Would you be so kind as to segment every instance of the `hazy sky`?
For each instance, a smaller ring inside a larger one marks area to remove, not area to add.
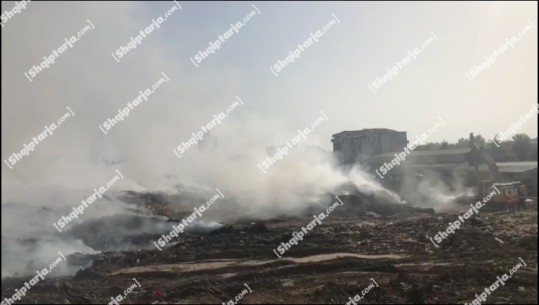
[[[182,9],[176,11],[156,30],[147,35],[138,47],[116,62],[111,54],[172,7],[174,2],[30,2],[25,9],[8,20],[2,30],[2,160],[6,159],[66,112],[67,105],[77,114],[43,143],[25,162],[29,177],[50,180],[50,168],[61,167],[80,172],[82,163],[129,159],[141,163],[140,175],[156,167],[170,168],[170,164],[151,164],[148,160],[174,159],[171,148],[184,141],[239,96],[246,103],[227,119],[227,127],[217,128],[217,134],[228,127],[235,139],[257,139],[257,148],[283,144],[317,119],[322,111],[330,118],[318,126],[306,142],[331,150],[331,135],[340,131],[368,128],[389,128],[408,132],[409,139],[429,130],[441,118],[447,123],[430,137],[432,141],[455,141],[474,132],[491,139],[495,134],[506,129],[537,102],[537,4],[532,2],[458,3],[360,3],[204,2],[181,2]],[[171,80],[105,137],[97,125],[113,116],[142,90],[161,77],[161,71]],[[95,26],[30,82],[24,74],[86,25],[89,19]],[[254,9],[253,4],[261,11],[195,68],[190,59]],[[339,21],[276,76],[268,69],[336,17]],[[437,38],[373,93],[367,86],[433,35]],[[530,30],[470,82],[466,73],[527,26]],[[537,115],[520,129],[533,137],[537,137]],[[13,9],[15,2],[2,2],[2,11]],[[234,143],[239,152],[254,142]],[[221,137],[221,143],[232,141]]]
[[[205,3],[181,2],[183,9],[170,18],[119,63],[112,61],[110,52],[129,41],[129,37],[111,39],[104,45],[102,35],[115,36],[115,32],[122,30],[135,34],[172,6],[168,2],[104,3],[39,3],[35,2],[9,20],[3,30],[2,58],[3,106],[3,133],[8,132],[13,119],[11,104],[22,103],[33,109],[33,103],[43,104],[48,101],[30,101],[14,90],[35,90],[37,86],[22,75],[32,64],[36,64],[66,37],[83,26],[86,18],[96,23],[96,31],[82,38],[78,45],[61,56],[52,68],[38,76],[37,82],[44,82],[75,53],[104,53],[108,69],[118,69],[139,63],[140,78],[146,77],[144,67],[153,61],[141,56],[160,57],[176,68],[181,77],[201,81],[206,94],[211,96],[220,79],[227,79],[230,96],[238,95],[248,102],[246,110],[277,118],[293,130],[310,124],[322,109],[331,118],[318,129],[325,148],[330,148],[330,134],[344,130],[383,127],[406,131],[409,137],[428,130],[440,115],[448,124],[432,136],[432,140],[457,140],[473,131],[490,138],[497,132],[505,129],[537,101],[537,30],[533,29],[477,77],[472,84],[464,74],[474,65],[478,65],[509,37],[515,35],[530,22],[537,25],[537,4],[512,2],[478,3],[349,3],[311,3],[253,2]],[[261,12],[197,68],[188,60],[253,9],[254,3]],[[276,77],[268,68],[333,18],[332,13],[341,21],[301,54],[300,58],[290,64]],[[438,38],[374,94],[367,85],[428,38],[432,30]],[[522,132],[537,136],[536,118],[523,126]],[[70,79],[76,82],[79,74],[108,72],[78,70],[74,65]],[[104,84],[84,83],[95,90],[114,90]],[[2,2],[2,12],[13,7],[14,2]],[[144,53],[153,46],[158,46],[160,53]],[[13,53],[25,56],[14,61]],[[190,111],[186,109],[178,118]],[[170,75],[173,80],[180,76]]]
[[[299,128],[311,122],[319,110],[325,111],[330,119],[319,131],[329,148],[330,134],[345,130],[384,127],[407,131],[410,137],[426,131],[436,123],[436,117],[441,116],[448,125],[432,136],[433,141],[445,140],[454,141],[474,131],[490,138],[497,132],[505,129],[537,101],[537,29],[530,31],[511,49],[499,57],[494,65],[481,73],[472,84],[464,74],[474,65],[478,65],[509,37],[515,35],[531,21],[533,25],[537,25],[537,3],[422,3],[349,3],[276,3],[255,3],[263,14],[254,17],[244,30],[227,42],[225,46],[196,69],[185,60],[234,22],[250,10],[250,3],[185,3],[185,15],[174,19],[174,26],[166,27],[162,37],[186,75],[215,74],[219,71],[234,71],[242,95],[251,102],[252,110],[285,120],[292,128]],[[333,13],[342,21],[302,54],[301,58],[289,65],[276,77],[268,71],[270,66],[330,20]],[[385,71],[431,36],[431,30],[440,39],[433,42],[392,80],[383,85],[374,95],[366,85],[387,72]],[[537,136],[537,122],[535,118],[521,129],[532,136]],[[162,9],[152,5],[152,12],[157,15]]]

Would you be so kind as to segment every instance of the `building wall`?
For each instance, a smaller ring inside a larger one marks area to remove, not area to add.
[[[351,131],[335,135],[333,139],[332,138],[334,152],[338,154],[342,162],[348,164],[356,162],[360,162],[374,155],[384,153],[401,151],[407,143],[406,132],[386,131],[379,132],[373,131]]]
[[[379,138],[381,142],[379,151],[375,153],[377,154],[401,151],[407,142],[406,132],[395,132],[393,133],[388,133],[380,134]]]

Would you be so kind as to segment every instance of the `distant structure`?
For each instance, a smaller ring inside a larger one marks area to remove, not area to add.
[[[376,170],[392,162],[396,158],[395,154],[403,152],[404,147],[408,144],[407,133],[384,128],[366,129],[355,131],[343,131],[332,135],[333,153],[343,166],[360,163],[371,173],[376,176]],[[473,164],[480,164],[478,168],[482,180],[489,179],[489,167],[483,162],[475,158],[471,148],[455,148],[453,149],[421,150],[409,151],[405,157],[405,161],[391,169],[384,178],[385,186],[389,186],[394,190],[399,190],[400,183],[405,175],[411,173],[408,177],[414,177],[418,179],[424,179],[419,177],[429,177],[429,173],[437,172],[446,182],[451,180],[454,174],[473,174]],[[538,161],[527,161],[525,162],[496,162],[502,180],[507,181],[520,180],[528,186],[528,193],[533,196],[537,196],[537,177]],[[536,158],[537,146],[534,151],[532,150],[531,154],[535,153]],[[531,142],[537,145],[537,140]]]
[[[355,131],[345,131],[332,135],[333,150],[342,164],[352,164],[358,162],[362,162],[369,159],[373,156],[385,153],[389,153],[402,151],[403,147],[408,143],[406,133],[384,128],[377,128],[373,129],[366,129]]]

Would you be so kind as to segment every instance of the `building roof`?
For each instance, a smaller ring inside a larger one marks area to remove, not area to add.
[[[372,129],[367,129],[348,131],[344,131],[331,135],[334,137],[339,135],[350,134],[355,135],[359,135],[368,133],[372,132],[373,133],[396,133],[400,132],[395,130],[384,128],[370,128]]]
[[[474,166],[468,166],[470,165],[466,162],[462,163],[438,163],[430,164],[424,163],[416,164],[404,163],[401,165],[403,168],[414,169],[423,169],[464,170],[472,170]],[[530,162],[500,162],[496,163],[498,167],[500,173],[522,173],[533,170],[537,170],[538,164],[535,160]],[[490,172],[486,164],[481,164],[478,168],[480,172]]]
[[[519,173],[526,172],[532,170],[537,170],[538,165],[538,161],[525,161],[521,162],[497,162],[496,164],[500,173]],[[482,171],[488,171],[488,166],[487,168],[486,164],[483,164],[479,166],[479,170]]]
[[[471,150],[470,148],[456,148],[454,149],[432,150],[417,151],[415,150],[410,152],[408,156],[412,157],[433,156],[453,155],[466,154],[472,151]],[[372,157],[374,158],[379,159],[385,159],[389,157],[393,158],[395,153],[395,152],[391,153],[387,153],[379,154]]]
[[[425,163],[415,164],[403,163],[401,166],[408,169],[435,169],[452,170],[456,170],[465,169],[469,167],[468,162],[465,162],[461,163],[437,163],[431,164]]]

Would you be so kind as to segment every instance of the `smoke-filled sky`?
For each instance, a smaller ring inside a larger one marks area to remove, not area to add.
[[[102,135],[95,135],[93,126],[116,107],[127,102],[140,89],[165,71],[172,81],[154,101],[117,129],[130,129],[131,125],[144,125],[149,135],[170,130],[178,136],[190,133],[198,124],[197,113],[201,120],[230,103],[237,94],[246,102],[243,112],[261,116],[293,130],[307,126],[322,109],[331,119],[317,130],[320,146],[330,150],[330,135],[343,130],[383,127],[407,131],[410,138],[429,129],[440,115],[449,125],[432,136],[432,141],[454,141],[473,132],[492,138],[496,132],[505,130],[537,101],[537,28],[531,30],[471,82],[464,74],[475,65],[479,66],[486,57],[529,24],[537,25],[537,4],[532,2],[430,3],[356,3],[204,2],[180,2],[183,9],[176,12],[117,64],[110,54],[172,6],[172,2],[104,2],[90,3],[30,2],[25,10],[10,19],[2,29],[3,135],[3,158],[20,146],[22,141],[35,135],[41,126],[63,113],[65,106],[71,106],[78,117],[67,129],[79,129],[81,135],[75,142],[104,141]],[[96,26],[31,83],[22,74],[86,24],[88,18]],[[333,13],[340,21],[276,77],[268,68],[332,19]],[[189,59],[253,10],[252,3],[261,11],[196,68]],[[374,93],[367,86],[431,36],[432,31],[439,38]],[[537,122],[535,118],[520,130],[535,138]],[[2,2],[2,12],[13,7],[15,2]],[[185,131],[174,129],[184,122],[192,122]],[[260,123],[260,131],[271,127]],[[148,140],[144,133],[139,140]]]
[[[200,185],[200,180],[216,180],[214,184],[259,180],[257,164],[263,160],[265,147],[284,144],[318,119],[322,112],[327,116],[303,142],[331,150],[331,135],[344,130],[385,127],[408,132],[409,139],[426,132],[442,118],[446,125],[432,134],[428,141],[455,140],[474,132],[491,139],[495,134],[506,130],[537,102],[537,4],[528,2],[462,3],[384,3],[178,2],[30,2],[17,14],[3,21],[2,36],[2,181],[4,188],[2,203],[21,196],[39,198],[53,187],[85,190],[98,186],[115,175],[111,164],[119,164],[129,178],[122,182],[124,188],[163,189],[179,183]],[[180,160],[171,151],[236,101],[236,95],[244,102],[209,133],[219,146],[204,154],[191,148]],[[163,73],[169,79],[105,135],[98,127],[162,77]],[[6,160],[69,110],[75,114],[10,169]],[[29,70],[89,24],[93,26],[47,68],[31,78]],[[117,62],[111,55],[172,8],[181,5],[178,9]],[[251,18],[222,43],[219,49],[194,66],[196,56],[247,15]],[[272,70],[301,44],[329,23],[331,27],[275,75]],[[372,89],[377,78],[381,79],[417,47],[422,51],[383,83]],[[518,130],[537,137],[537,119],[535,115]],[[523,33],[504,54],[492,56],[493,52],[518,33]],[[480,71],[470,72],[474,66],[481,66],[486,56],[496,60]],[[2,13],[17,6],[15,2],[2,2]],[[290,168],[280,167],[284,174],[289,179]],[[237,179],[227,179],[232,172]]]
[[[298,132],[318,121],[319,125],[300,142],[331,151],[331,135],[341,131],[368,128],[388,128],[408,132],[408,139],[426,132],[442,118],[446,125],[434,132],[428,141],[455,140],[474,132],[489,138],[506,129],[537,102],[537,3],[386,3],[178,2],[30,2],[14,16],[2,15],[2,220],[2,241],[44,232],[45,227],[54,233],[54,242],[40,249],[54,256],[59,247],[68,252],[93,252],[79,241],[65,243],[49,224],[116,175],[118,169],[126,177],[112,187],[118,190],[171,190],[180,185],[222,190],[228,203],[239,205],[238,214],[270,217],[282,212],[297,212],[321,195],[350,180],[357,185],[377,186],[370,177],[359,170],[347,175],[336,168],[328,155],[310,146],[296,148],[298,154],[289,156],[262,173],[260,164],[267,156],[266,147],[282,145],[298,136]],[[103,134],[104,122],[162,77],[168,79],[150,96],[131,110],[130,115]],[[180,159],[172,151],[238,100],[243,101],[205,136],[203,141],[186,150]],[[117,61],[112,54],[177,4],[182,6]],[[36,145],[35,150],[15,163],[8,159],[65,114],[72,112],[65,122]],[[196,56],[248,14],[251,18],[222,42],[220,48],[196,64]],[[41,72],[29,71],[89,24],[87,31]],[[493,64],[479,72],[470,72],[510,38],[528,28]],[[85,216],[108,216],[124,210],[119,202],[103,200]],[[20,256],[30,250],[18,246],[1,255],[16,270],[24,267],[30,258]],[[329,23],[331,27],[286,65],[277,64]],[[415,57],[382,84],[375,82],[430,38]],[[536,138],[537,115],[518,130]],[[2,1],[2,12],[11,11],[20,3]],[[12,265],[15,257],[23,260]]]
[[[385,127],[408,132],[409,138],[428,131],[441,118],[448,124],[431,135],[428,141],[455,140],[474,132],[489,138],[506,129],[537,102],[537,4],[513,2],[477,3],[377,3],[186,2],[118,62],[110,55],[177,4],[170,2],[29,2],[26,7],[3,23],[2,34],[2,182],[10,191],[38,195],[43,184],[74,187],[103,182],[115,174],[107,167],[112,163],[132,162],[128,174],[136,187],[155,188],[174,175],[181,176],[189,157],[179,160],[171,149],[186,140],[239,97],[244,103],[211,132],[218,136],[219,146],[240,157],[243,153],[285,143],[318,118],[322,110],[329,119],[321,123],[305,142],[331,151],[330,135],[345,130]],[[106,135],[97,127],[161,77],[163,72],[170,79]],[[5,160],[67,112],[66,107],[76,113],[10,170]],[[31,81],[25,74],[90,22],[93,27]],[[327,32],[275,75],[270,69],[331,20],[338,20]],[[195,68],[192,58],[250,13],[252,18]],[[416,57],[399,69],[397,74],[372,90],[372,83],[430,38],[435,36]],[[480,65],[511,37],[527,28],[504,54],[494,56],[495,62],[470,78],[470,69]],[[537,119],[534,115],[519,131],[537,136]],[[11,10],[18,4],[2,1],[2,11]],[[3,192],[2,201],[9,200],[11,192]],[[213,161],[225,168],[217,153]]]

